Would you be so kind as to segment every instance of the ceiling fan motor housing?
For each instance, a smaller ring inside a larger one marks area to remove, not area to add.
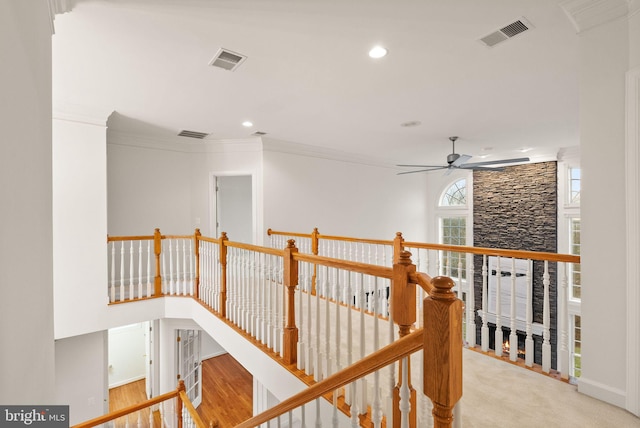
[[[460,156],[460,155],[456,153],[452,153],[447,156],[447,163],[450,165],[454,163]]]

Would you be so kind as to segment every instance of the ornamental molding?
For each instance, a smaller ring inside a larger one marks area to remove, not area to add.
[[[55,27],[54,25],[55,15],[66,13],[72,11],[72,5],[66,0],[47,0],[49,12],[51,31],[52,35],[55,34]]]
[[[575,28],[577,33],[581,33],[595,27],[630,15],[630,12],[638,10],[638,0],[565,0],[558,3]]]

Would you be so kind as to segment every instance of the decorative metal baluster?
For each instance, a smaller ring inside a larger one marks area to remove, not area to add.
[[[511,258],[511,284],[510,307],[510,328],[509,345],[510,343],[509,351],[509,355],[510,361],[514,362],[517,360],[518,346],[518,339],[516,329],[516,277],[515,258]]]
[[[542,356],[542,371],[549,374],[551,367],[551,355],[550,332],[550,300],[549,292],[550,278],[548,266],[548,261],[544,260],[544,267],[543,281],[544,291],[543,316],[543,333]]]
[[[501,310],[502,306],[501,297],[501,274],[500,257],[497,257],[496,276],[496,319],[495,342],[495,356],[502,356],[503,335],[502,326]]]

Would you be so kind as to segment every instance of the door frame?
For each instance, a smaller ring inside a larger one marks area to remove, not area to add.
[[[225,172],[210,172],[208,180],[209,190],[209,207],[208,224],[210,232],[215,238],[219,238],[219,234],[217,225],[218,221],[217,204],[217,181],[218,177],[241,176],[251,176],[251,204],[252,230],[251,234],[254,244],[261,245],[262,241],[260,238],[262,235],[258,233],[259,229],[258,214],[258,191],[257,174],[252,171],[227,171]]]

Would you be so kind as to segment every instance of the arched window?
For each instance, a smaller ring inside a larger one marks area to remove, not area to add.
[[[467,193],[467,178],[461,178],[448,185],[442,193],[439,202],[438,212],[439,230],[439,237],[440,243],[450,245],[468,245],[467,235],[468,236],[467,226],[469,214]],[[444,270],[442,274],[450,276],[455,279],[459,278],[466,279],[466,268],[467,262],[465,254],[448,251],[441,253],[441,265]]]
[[[446,189],[441,198],[440,203],[440,207],[449,206],[467,206],[466,187],[466,179],[460,179],[455,182]]]

